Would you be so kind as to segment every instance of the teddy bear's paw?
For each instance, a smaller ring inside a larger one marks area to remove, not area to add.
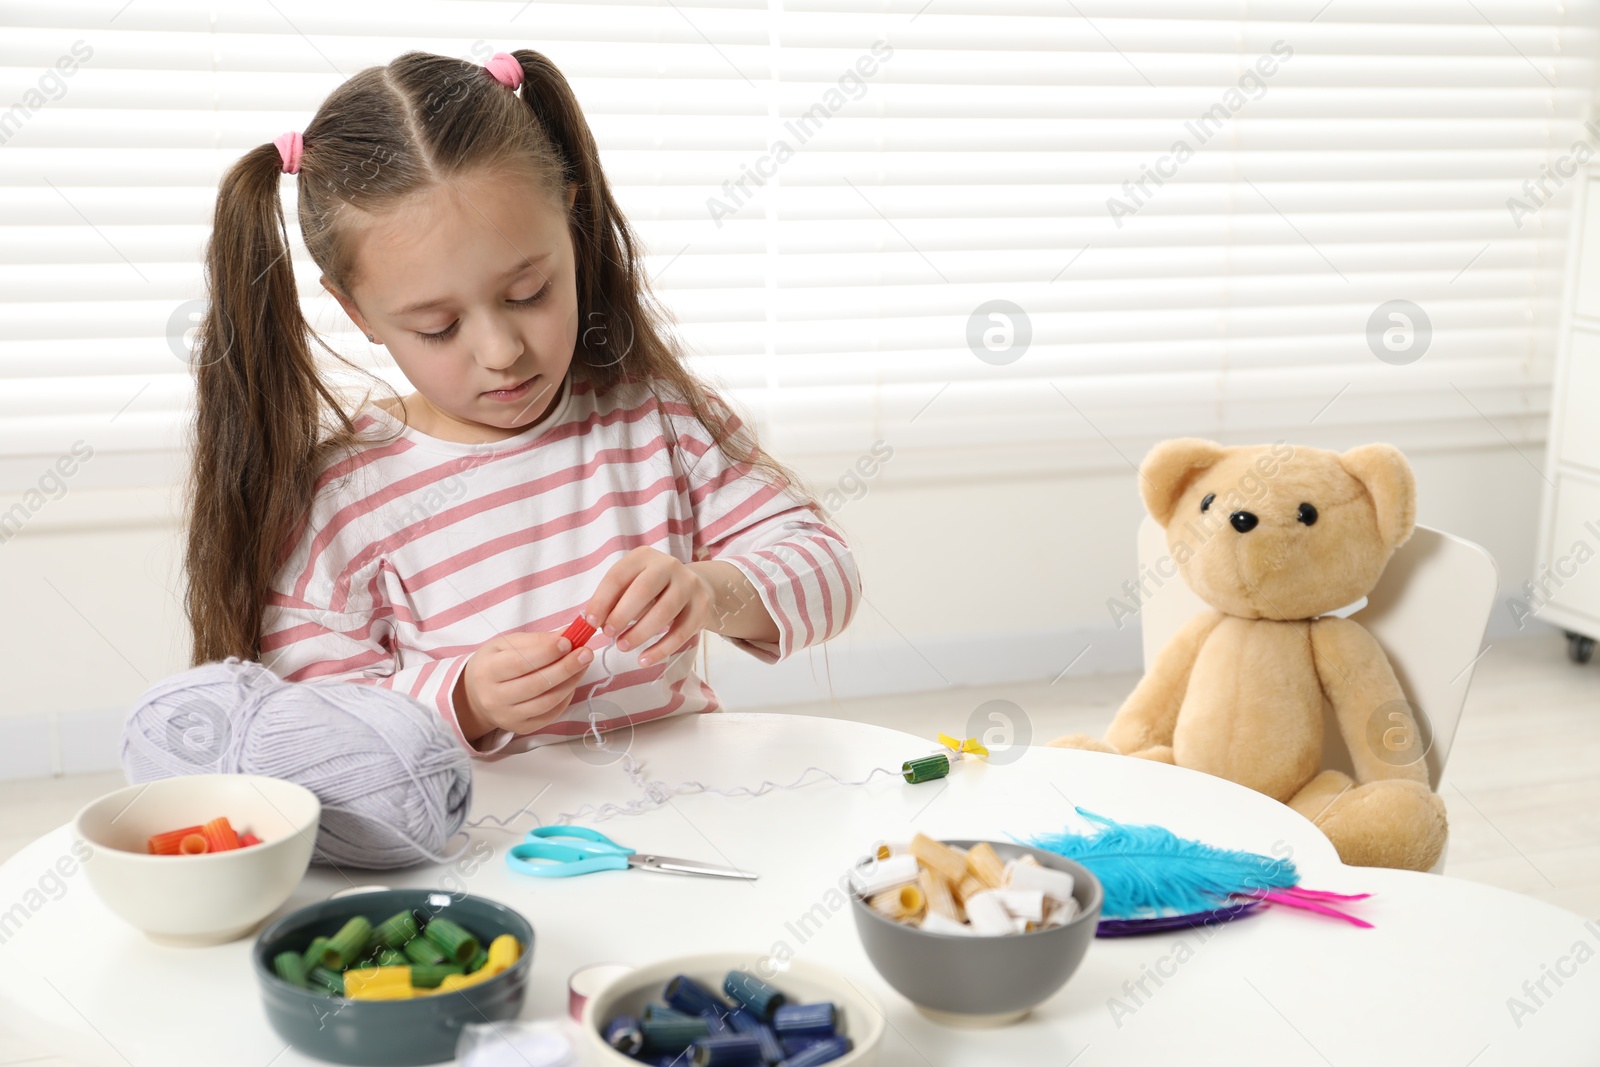
[[[1173,751],[1171,745],[1159,745],[1139,750],[1129,754],[1134,757],[1169,764],[1174,764]]]
[[[1385,780],[1359,785],[1335,799],[1315,821],[1332,842],[1345,865],[1376,866],[1426,871],[1432,868],[1442,853],[1447,838],[1447,818],[1444,802],[1423,783],[1405,780]]]
[[[1118,749],[1104,741],[1082,734],[1071,734],[1059,737],[1047,743],[1048,747],[1070,748],[1114,754],[1120,754]]]

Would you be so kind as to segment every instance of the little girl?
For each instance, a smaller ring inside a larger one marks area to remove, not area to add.
[[[861,596],[852,552],[790,471],[764,451],[730,408],[691,374],[651,308],[636,237],[612,198],[589,127],[566,80],[541,53],[496,54],[486,65],[415,51],[351,77],[327,98],[307,128],[247,152],[221,182],[207,255],[208,311],[196,340],[197,412],[186,559],[194,664],[232,656],[258,660],[283,680],[332,679],[390,687],[434,708],[474,756],[500,755],[669,715],[717,710],[717,696],[692,670],[699,634],[709,629],[769,664],[842,632]],[[345,409],[319,368],[299,298],[278,191],[282,172],[297,175],[299,228],[325,286],[372,342],[384,345],[416,392]],[[606,635],[576,649],[559,633],[580,613]]]

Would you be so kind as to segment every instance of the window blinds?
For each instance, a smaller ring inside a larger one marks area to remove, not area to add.
[[[482,60],[494,51],[533,46],[553,58],[578,90],[621,204],[649,246],[649,271],[696,366],[725,385],[783,459],[863,454],[880,440],[940,477],[974,477],[1124,463],[1165,435],[1350,443],[1383,438],[1410,449],[1533,445],[1543,437],[1573,164],[1600,153],[1593,113],[1598,4],[1470,0],[1137,3],[1048,0],[579,2],[190,3],[184,0],[0,2],[0,499],[14,499],[64,455],[79,456],[75,485],[165,484],[179,477],[191,396],[184,332],[203,292],[200,261],[219,175],[243,150],[305,125],[322,97],[345,76],[413,47]],[[300,249],[297,267],[307,310],[332,344],[409,391],[397,369],[350,327]],[[295,244],[293,177],[283,187]]]

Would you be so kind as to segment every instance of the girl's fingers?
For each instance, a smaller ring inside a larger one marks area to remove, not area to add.
[[[559,662],[562,656],[571,653],[571,642],[558,634],[513,632],[502,637],[502,647],[494,653],[487,666],[486,675],[495,682],[510,682],[536,670],[548,669]]]
[[[605,623],[612,628],[611,636],[615,639],[645,620],[646,614],[671,585],[659,571],[646,571],[634,579]],[[657,629],[663,629],[671,621],[669,616],[658,621]],[[639,642],[637,636],[629,641],[628,647],[636,647]],[[648,632],[641,630],[640,634]]]
[[[684,612],[670,630],[657,641],[638,660],[643,667],[660,663],[686,646],[698,634],[698,629],[689,623],[689,614]]]
[[[572,699],[579,680],[576,674],[565,682],[530,699],[512,704],[509,709],[513,715],[521,717],[521,728],[516,732],[527,732],[557,717],[561,709]]]
[[[638,575],[644,571],[648,564],[652,550],[641,548],[628,552],[606,572],[584,611],[585,617],[598,629],[602,630],[608,625],[619,627],[638,616],[632,615],[618,617],[619,600]]]
[[[524,674],[505,683],[509,706],[520,710],[522,704],[552,690],[558,689],[570,680],[575,685],[578,677],[582,674],[593,657],[592,651],[585,647],[576,649],[549,665]]]
[[[617,635],[617,647],[621,651],[643,646],[666,631],[684,612],[687,605],[687,597],[675,586],[669,586],[634,624]]]

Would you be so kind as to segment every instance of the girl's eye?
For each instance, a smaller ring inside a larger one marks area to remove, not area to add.
[[[434,333],[428,333],[413,331],[417,337],[425,343],[439,343],[445,341],[455,333],[458,323],[453,323],[444,330]],[[531,306],[541,301],[551,291],[552,283],[548,280],[542,289],[531,297],[519,300],[510,301],[513,305],[522,306]]]
[[[447,329],[434,333],[416,332],[416,336],[425,343],[435,343],[444,341],[454,334],[457,324],[453,322]]]
[[[510,301],[515,304],[525,306],[539,302],[552,288],[552,282],[547,281],[545,285],[536,293],[531,297],[520,300]]]

